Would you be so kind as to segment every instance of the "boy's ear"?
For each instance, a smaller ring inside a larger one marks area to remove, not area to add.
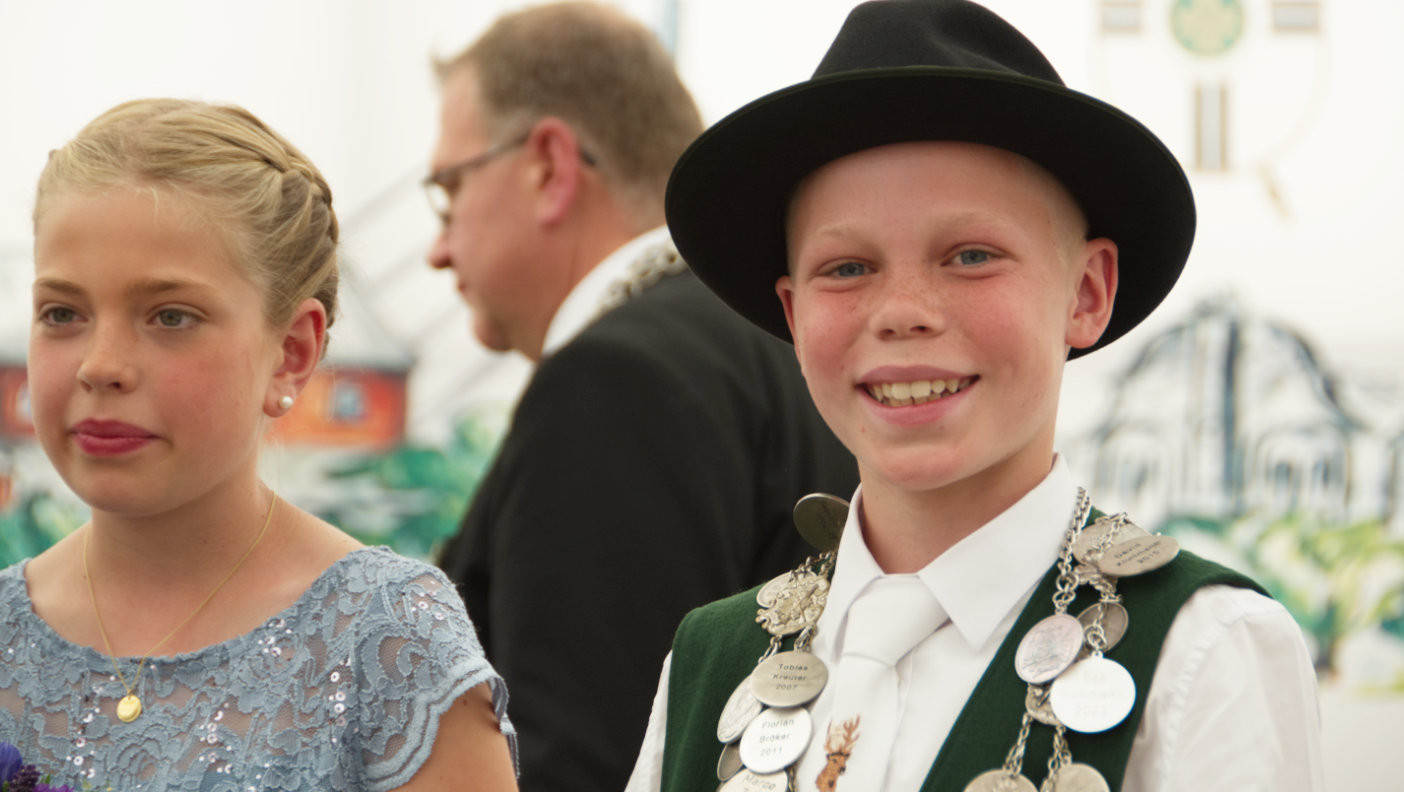
[[[281,338],[279,349],[281,360],[275,372],[265,396],[263,408],[266,415],[277,418],[287,413],[289,409],[280,404],[284,397],[296,398],[313,374],[325,350],[327,317],[325,306],[316,298],[306,298],[296,309]]]
[[[1086,348],[1096,343],[1106,328],[1111,318],[1118,282],[1118,248],[1114,242],[1105,237],[1086,241],[1083,251],[1081,271],[1074,288],[1070,319],[1064,343],[1073,348]]]
[[[580,141],[573,128],[561,118],[549,116],[538,121],[532,128],[524,145],[530,157],[531,168],[528,172],[536,195],[536,216],[539,221],[548,226],[556,225],[568,214],[582,185],[585,165],[581,152]]]
[[[794,296],[793,281],[790,275],[784,275],[777,279],[775,289],[783,308],[787,325],[789,329],[792,341],[795,339],[795,323],[793,302]],[[795,344],[797,354],[799,345]]]

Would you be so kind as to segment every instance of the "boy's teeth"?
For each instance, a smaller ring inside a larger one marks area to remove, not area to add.
[[[951,379],[937,379],[906,382],[886,382],[867,386],[870,396],[888,406],[902,406],[922,403],[958,392],[961,388],[961,380],[957,378]]]

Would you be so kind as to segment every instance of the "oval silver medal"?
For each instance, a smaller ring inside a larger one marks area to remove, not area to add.
[[[738,738],[753,718],[761,712],[762,703],[754,697],[751,686],[751,676],[747,676],[733,691],[727,701],[719,718],[717,726],[717,739],[723,743],[730,743]]]
[[[719,787],[718,792],[786,792],[788,785],[788,773],[783,771],[763,774],[754,772],[744,768]]]
[[[812,546],[822,553],[837,549],[846,522],[849,509],[849,502],[837,496],[821,493],[803,496],[796,504],[793,510],[793,520],[800,535]]]
[[[1136,693],[1134,680],[1126,669],[1114,660],[1094,656],[1077,662],[1065,671],[1053,682],[1049,696],[1049,702],[1056,716],[1069,729],[1082,733],[1098,733],[1114,727],[1122,721],[1134,706]]]
[[[717,767],[717,776],[720,781],[724,782],[730,779],[743,769],[743,765],[739,751],[739,745],[735,743],[729,743],[723,747],[719,757]]]
[[[750,690],[759,702],[772,707],[792,707],[804,705],[817,696],[828,682],[828,671],[826,665],[815,655],[806,651],[792,650],[775,654],[760,663],[750,675]]]
[[[1108,549],[1097,562],[1098,569],[1109,576],[1118,577],[1127,577],[1157,569],[1169,563],[1177,556],[1179,548],[1178,542],[1171,537],[1162,535],[1148,535],[1117,544]]]
[[[1021,774],[1016,773],[1012,774],[1002,769],[984,772],[971,781],[965,788],[965,792],[1037,792],[1036,788],[1030,780]]]
[[[1015,663],[1016,673],[1027,683],[1036,685],[1051,681],[1074,662],[1083,644],[1083,628],[1078,619],[1065,613],[1048,616],[1036,623],[1022,638],[1016,652]]]
[[[754,773],[762,775],[783,770],[798,759],[807,747],[812,733],[812,724],[808,710],[800,707],[766,709],[750,723],[742,735],[739,746],[741,758],[746,767]]]

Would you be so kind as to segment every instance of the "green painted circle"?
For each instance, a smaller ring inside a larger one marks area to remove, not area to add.
[[[1240,0],[1175,0],[1171,10],[1171,28],[1178,43],[1193,54],[1204,56],[1216,56],[1227,52],[1241,39],[1244,29],[1244,10]]]

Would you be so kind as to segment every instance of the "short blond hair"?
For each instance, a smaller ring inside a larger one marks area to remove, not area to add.
[[[326,309],[329,327],[335,315],[339,277],[336,250],[339,233],[330,190],[321,174],[300,151],[243,107],[173,99],[143,99],[120,104],[94,119],[63,147],[52,152],[39,180],[33,218],[36,236],[46,210],[57,196],[68,192],[98,190],[127,185],[169,190],[192,201],[226,234],[237,262],[265,292],[265,316],[276,327],[290,319],[297,305],[310,296],[319,300]]]
[[[614,8],[591,2],[564,2],[530,8],[502,16],[473,44],[453,58],[435,64],[441,82],[466,69],[478,80],[485,130],[498,140],[520,133],[542,117],[555,116],[570,124],[607,179],[614,184],[620,198],[638,214],[659,223],[667,181],[676,160],[703,129],[700,114],[665,48],[647,27]]]

